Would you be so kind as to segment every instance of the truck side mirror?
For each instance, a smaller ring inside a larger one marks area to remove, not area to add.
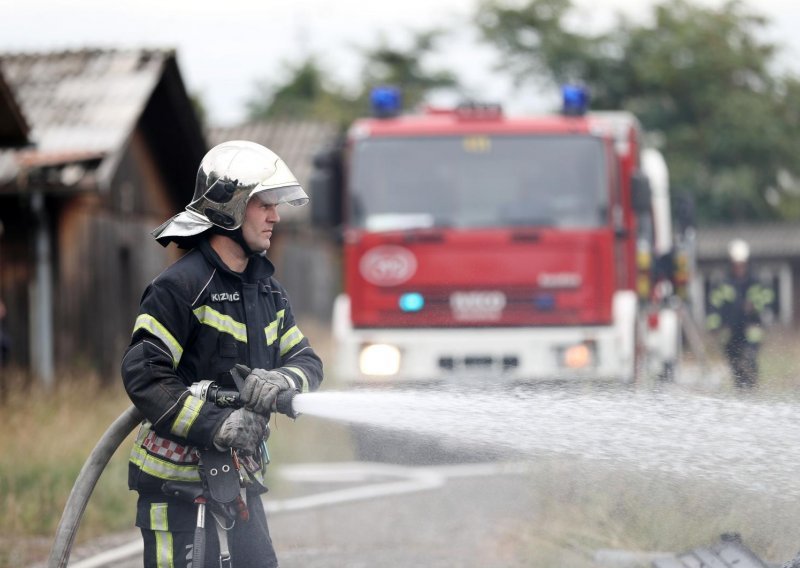
[[[652,193],[649,180],[643,172],[637,170],[632,174],[631,179],[632,206],[635,212],[641,214],[650,212],[652,203]]]
[[[341,153],[338,148],[326,148],[316,153],[313,158],[313,170],[309,181],[311,194],[311,215],[314,225],[326,228],[332,228],[341,224],[342,220],[341,204],[342,200]]]

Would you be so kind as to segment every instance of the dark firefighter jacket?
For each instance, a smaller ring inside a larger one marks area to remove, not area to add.
[[[707,319],[707,327],[710,331],[719,332],[723,343],[729,342],[759,344],[763,338],[762,324],[768,308],[774,300],[774,292],[769,288],[762,285],[749,274],[741,278],[729,278],[716,286],[710,291],[710,309]]]
[[[133,447],[129,465],[129,486],[141,493],[160,493],[163,480],[199,481],[196,447],[211,447],[214,433],[232,410],[220,408],[191,395],[187,386],[206,378],[227,386],[234,386],[230,371],[237,362],[252,368],[281,369],[304,391],[316,390],[322,380],[322,363],[296,324],[285,289],[272,276],[275,268],[265,256],[253,256],[243,274],[232,272],[220,259],[206,239],[163,272],[145,289],[131,340],[122,362],[122,377],[128,395],[145,417]]]

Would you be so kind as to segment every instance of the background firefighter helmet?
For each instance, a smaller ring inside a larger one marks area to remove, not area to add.
[[[273,204],[288,203],[294,206],[304,205],[309,199],[297,180],[282,159],[266,147],[252,142],[237,140],[222,143],[211,149],[202,160],[197,173],[194,195],[186,210],[173,217],[151,233],[160,243],[165,245],[174,240],[200,234],[214,225],[223,229],[233,231],[241,227],[248,201],[256,195],[266,203]]]
[[[728,252],[730,260],[735,263],[745,263],[748,261],[750,252],[748,243],[741,239],[733,239],[728,246]]]

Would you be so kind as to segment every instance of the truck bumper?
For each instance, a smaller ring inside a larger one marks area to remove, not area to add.
[[[607,380],[630,383],[634,376],[633,350],[631,344],[633,331],[630,325],[588,326],[534,328],[486,328],[443,329],[433,328],[414,329],[352,328],[349,324],[349,305],[337,307],[348,310],[346,314],[334,314],[335,374],[341,382],[377,383],[467,380],[472,377],[501,382]],[[387,374],[364,374],[360,360],[363,349],[370,345],[392,346],[399,356],[396,372]],[[574,353],[588,355],[586,362],[579,356]]]

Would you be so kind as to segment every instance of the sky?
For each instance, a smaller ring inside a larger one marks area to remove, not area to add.
[[[211,125],[231,126],[245,120],[245,102],[255,94],[257,81],[273,83],[285,78],[286,66],[313,54],[336,81],[345,86],[356,84],[359,68],[359,51],[385,36],[392,45],[403,45],[410,29],[426,29],[433,25],[462,31],[449,38],[440,55],[429,63],[433,67],[454,69],[474,98],[506,104],[512,113],[534,112],[554,103],[550,97],[522,92],[492,70],[498,56],[490,47],[480,45],[468,31],[467,22],[478,0],[225,0],[217,3],[204,0],[69,0],[0,0],[0,52],[45,51],[88,47],[121,48],[176,48],[180,70],[189,91],[202,97]],[[800,3],[793,0],[746,0],[748,4],[771,19],[770,38],[786,47],[780,64],[800,72]],[[611,24],[617,11],[644,22],[651,13],[652,0],[577,0],[576,24],[587,30],[598,30]],[[719,5],[719,0],[699,0],[708,5]]]

